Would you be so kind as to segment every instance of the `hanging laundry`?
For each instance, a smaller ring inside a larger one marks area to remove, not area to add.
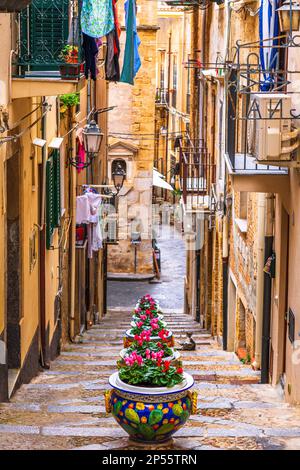
[[[127,0],[125,4],[126,26],[126,39],[123,68],[120,81],[125,83],[134,84],[134,79],[141,65],[141,61],[138,49],[141,43],[141,42],[137,33],[136,16],[136,5],[135,0]]]
[[[119,39],[115,29],[107,35],[107,49],[105,65],[106,80],[116,82],[120,81],[120,75],[119,58],[120,52]]]
[[[121,29],[118,18],[117,4],[117,0],[113,0],[114,25],[114,29],[106,36],[107,40],[107,52],[106,56],[105,65],[106,80],[111,81],[118,82],[120,79],[120,68],[119,63],[120,49],[119,38],[121,33]]]
[[[78,174],[79,173],[84,169],[85,159],[85,152],[82,132],[83,134],[83,128],[79,128],[76,132],[76,156],[77,154],[78,162],[76,166],[77,170]]]
[[[93,38],[99,38],[107,35],[114,27],[114,15],[113,11],[112,0],[83,0],[83,3],[81,13],[81,27],[83,32],[87,35]]]
[[[102,200],[101,196],[92,192],[88,191],[86,195],[88,199],[90,207],[90,216],[88,228],[88,257],[91,258],[93,257],[93,252],[98,250],[102,248],[103,244],[102,243],[102,238],[100,222],[99,215],[99,208],[101,204]]]
[[[102,236],[99,213],[102,200],[101,195],[95,192],[91,189],[87,187],[85,194],[76,197],[76,225],[87,224],[88,244],[88,257],[91,258],[93,257],[93,252],[97,251],[103,247]]]
[[[81,195],[83,196],[77,196],[76,199],[76,224],[80,225],[84,223],[85,224],[89,223],[90,217],[90,206],[89,201],[86,195]]]
[[[86,78],[88,78],[90,73],[92,79],[96,81],[96,62],[98,51],[98,47],[95,38],[91,37],[83,32],[83,43],[82,45],[84,53],[85,59],[85,74]]]

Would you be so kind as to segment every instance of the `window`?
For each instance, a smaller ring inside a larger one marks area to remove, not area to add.
[[[126,161],[122,159],[114,159],[112,163],[112,175],[113,175],[118,166],[122,166],[121,167],[125,174],[125,178],[127,174],[127,168]]]
[[[191,109],[191,76],[189,62],[190,64],[190,55],[188,55],[188,59],[187,76],[187,85],[186,104],[186,113],[189,114]]]
[[[57,70],[57,65],[61,60],[59,56],[63,47],[67,42],[69,31],[69,0],[60,0],[59,2],[52,0],[45,2],[38,0],[33,0],[29,8],[24,10],[21,14],[21,55],[25,57],[30,57],[31,71],[43,71]]]
[[[174,55],[173,62],[173,78],[172,101],[172,105],[175,109],[176,108],[177,98],[177,87],[178,83],[177,66],[177,57],[178,56]]]
[[[60,154],[58,150],[54,150],[47,160],[46,167],[46,248],[51,250],[52,246],[53,236],[55,228],[59,226],[60,222],[61,210],[61,188],[60,165]]]

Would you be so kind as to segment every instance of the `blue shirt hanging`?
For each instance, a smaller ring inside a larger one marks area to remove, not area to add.
[[[134,78],[141,66],[141,60],[139,54],[139,47],[141,43],[140,39],[137,33],[136,16],[136,5],[135,0],[127,0],[125,4],[126,32],[126,42],[125,47],[123,67],[120,81],[125,83],[134,84]]]

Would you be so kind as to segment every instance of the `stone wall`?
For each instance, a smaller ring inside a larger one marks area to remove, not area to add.
[[[139,2],[137,19],[138,29],[138,34],[141,40],[141,44],[139,49],[142,65],[137,75],[133,86],[126,84],[110,84],[109,97],[109,104],[117,106],[109,115],[109,123],[110,145],[118,139],[119,145],[133,144],[136,148],[133,157],[132,173],[130,180],[125,181],[124,187],[120,194],[119,201],[119,230],[120,240],[119,245],[110,246],[108,256],[108,271],[116,273],[134,273],[134,249],[131,245],[131,232],[138,219],[142,219],[142,242],[137,250],[138,266],[137,273],[151,273],[153,269],[151,236],[152,194],[152,174],[154,154],[155,114],[156,66],[156,45],[157,23],[156,6],[144,0]],[[124,51],[126,35],[124,28],[120,39],[121,50]],[[119,6],[120,20],[122,17],[122,1]],[[123,61],[121,56],[121,67]]]

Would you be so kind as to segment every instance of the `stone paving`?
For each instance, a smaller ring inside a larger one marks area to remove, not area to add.
[[[108,376],[114,371],[117,357],[122,345],[122,335],[130,320],[130,312],[113,309],[103,321],[84,334],[81,344],[71,344],[51,366],[51,370],[43,372],[28,385],[23,385],[9,403],[0,405],[0,449],[87,449],[102,450],[135,448],[124,432],[111,417],[105,414],[103,392],[107,387]],[[165,317],[174,333],[178,344],[184,337],[184,331],[193,330],[198,349],[194,352],[182,352],[185,368],[193,374],[199,395],[197,415],[191,417],[187,425],[177,433],[170,448],[177,449],[300,449],[300,408],[292,407],[283,402],[277,391],[270,386],[258,384],[259,374],[240,362],[233,353],[222,351],[214,339],[187,316],[181,313],[165,311]]]
[[[112,280],[108,282],[108,304],[109,308],[131,306],[135,304],[136,300],[147,293],[150,293],[160,304],[161,308],[170,308],[170,301],[172,308],[183,310],[184,298],[185,255],[185,247],[180,231],[173,226],[163,225],[157,233],[157,242],[161,252],[161,283],[151,283],[143,281],[135,282],[128,282]]]

